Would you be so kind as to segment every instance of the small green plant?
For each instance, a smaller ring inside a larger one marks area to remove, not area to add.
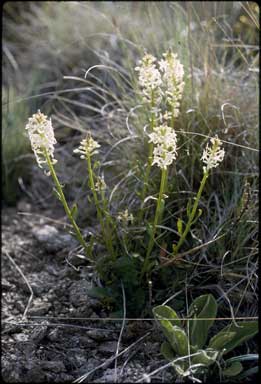
[[[127,209],[116,212],[112,210],[109,191],[104,178],[99,172],[99,161],[93,159],[99,156],[100,144],[88,133],[74,153],[79,154],[81,159],[85,160],[91,195],[87,197],[89,202],[95,206],[100,229],[95,235],[95,240],[105,247],[104,255],[97,258],[93,250],[94,238],[88,243],[84,238],[75,220],[77,205],[69,207],[60,182],[55,171],[56,160],[54,156],[54,146],[56,142],[51,120],[39,111],[30,118],[26,128],[29,134],[32,148],[39,166],[44,169],[46,174],[52,177],[55,187],[54,192],[62,204],[74,230],[75,235],[81,245],[86,256],[94,265],[104,287],[93,293],[100,296],[108,296],[109,301],[114,303],[117,310],[120,306],[122,291],[121,285],[124,285],[129,313],[139,314],[147,302],[145,296],[149,297],[152,275],[157,274],[159,262],[158,251],[156,245],[159,238],[162,244],[165,241],[160,226],[165,219],[165,202],[168,197],[169,186],[174,187],[170,172],[178,155],[178,138],[174,127],[176,120],[180,113],[180,105],[184,88],[184,69],[177,56],[169,50],[160,61],[150,54],[146,53],[135,69],[138,73],[138,92],[144,109],[147,113],[147,124],[149,131],[145,137],[148,145],[148,155],[144,174],[137,192],[139,199],[139,206],[131,212]],[[203,177],[193,207],[187,207],[188,221],[183,231],[183,223],[180,217],[177,223],[178,240],[176,245],[171,238],[169,260],[173,260],[178,254],[179,249],[183,246],[192,226],[202,213],[198,206],[205,184],[212,168],[216,167],[223,161],[225,151],[221,147],[222,143],[217,136],[210,140],[211,146],[207,145],[202,157],[203,165]],[[160,172],[160,185],[157,190],[157,179],[152,187],[152,168],[155,164]],[[139,238],[132,237],[135,228],[147,228]],[[145,206],[146,201],[151,198],[156,201],[156,209]]]
[[[167,340],[161,346],[161,352],[166,359],[173,362],[173,366],[177,374],[182,377],[195,377],[197,378],[211,374],[211,370],[218,369],[223,376],[228,377],[236,376],[243,370],[243,366],[237,358],[228,359],[224,359],[224,356],[240,345],[254,336],[258,331],[258,325],[257,321],[240,321],[239,324],[232,323],[224,328],[214,336],[209,339],[209,335],[210,329],[214,324],[218,308],[216,300],[212,294],[206,294],[198,297],[193,301],[189,308],[187,318],[181,319],[171,307],[164,305],[160,305],[153,308],[154,317],[158,321]]]

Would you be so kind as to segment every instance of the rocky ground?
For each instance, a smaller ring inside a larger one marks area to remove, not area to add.
[[[114,321],[106,320],[108,314],[99,301],[88,296],[87,291],[93,284],[91,269],[77,257],[77,244],[64,228],[63,212],[41,211],[34,211],[31,205],[23,201],[16,208],[3,208],[2,213],[2,377],[5,382],[25,382],[29,383],[40,382],[72,382],[83,375],[88,374],[84,382],[94,383],[133,382],[166,382],[173,381],[171,368],[162,370],[150,377],[150,373],[167,364],[160,354],[161,333],[155,331],[155,323],[140,321],[127,321],[124,327],[121,340],[119,339],[122,323]],[[115,356],[117,349],[121,353],[115,366]]]

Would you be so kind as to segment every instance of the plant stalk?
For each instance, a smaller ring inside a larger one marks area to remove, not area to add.
[[[106,246],[114,260],[115,256],[113,248],[111,236],[108,237],[109,232],[106,231],[104,225],[103,219],[100,206],[95,188],[95,187],[92,168],[91,163],[91,157],[90,155],[86,157],[88,170],[89,177],[91,190],[92,190],[94,201],[96,207],[97,213],[98,218],[100,223]]]
[[[44,152],[50,172],[56,187],[59,194],[60,200],[63,205],[65,211],[67,216],[69,219],[74,229],[75,233],[77,239],[84,249],[87,256],[90,256],[88,247],[80,231],[80,230],[73,217],[70,209],[65,198],[61,185],[59,181],[52,163],[50,157],[45,149]]]
[[[209,175],[209,173],[208,172],[204,172],[203,178],[202,178],[200,186],[191,212],[186,227],[179,240],[177,246],[176,244],[174,255],[177,254],[180,248],[185,240],[188,233],[190,229],[197,210],[198,204],[203,190],[207,179]]]
[[[156,228],[158,224],[160,216],[162,215],[161,209],[161,205],[166,183],[167,177],[167,169],[162,169],[161,177],[161,181],[159,195],[157,201],[156,211],[155,213],[153,226],[152,230],[152,234],[150,238],[144,263],[142,268],[141,277],[143,277],[143,276],[146,271],[150,255],[153,248],[155,235],[156,233]]]
[[[141,202],[143,203],[146,196],[149,180],[150,173],[152,165],[153,153],[154,146],[153,143],[149,143],[149,147],[148,160],[145,175],[143,184],[143,188],[141,194]],[[150,127],[150,131],[153,132],[154,125],[155,123],[155,119],[154,112],[152,112],[151,115]],[[154,107],[154,93],[152,90],[151,101],[151,109],[155,108]],[[143,218],[143,214],[144,210],[142,209],[140,210],[139,221],[141,222]]]

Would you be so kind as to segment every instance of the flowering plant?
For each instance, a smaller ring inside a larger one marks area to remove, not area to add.
[[[147,134],[148,154],[142,186],[139,193],[140,201],[140,207],[131,211],[127,208],[119,211],[115,215],[111,212],[107,185],[103,175],[96,174],[96,168],[93,162],[93,157],[99,155],[100,144],[88,133],[73,152],[86,162],[86,166],[89,183],[100,227],[100,233],[96,234],[96,238],[107,250],[106,256],[96,259],[93,247],[93,237],[88,243],[75,221],[75,206],[70,208],[63,193],[63,189],[55,171],[56,160],[54,156],[54,147],[56,141],[51,120],[39,111],[30,118],[26,127],[38,165],[45,168],[51,176],[55,185],[55,192],[63,207],[73,227],[76,236],[86,256],[94,265],[101,279],[104,283],[106,294],[113,291],[116,304],[119,290],[123,282],[128,299],[128,306],[133,311],[140,311],[144,305],[146,294],[146,287],[151,291],[152,275],[157,271],[161,261],[158,257],[156,244],[161,235],[161,224],[164,218],[165,199],[168,198],[169,169],[175,165],[179,153],[178,143],[179,139],[175,127],[175,122],[179,115],[184,85],[184,69],[176,54],[169,51],[163,54],[163,58],[159,61],[153,56],[146,53],[135,69],[138,73],[139,90],[141,94],[142,101],[149,109],[148,123],[149,127]],[[211,146],[207,145],[201,158],[203,165],[203,177],[192,208],[187,209],[188,222],[183,230],[183,220],[178,219],[177,228],[179,237],[176,244],[172,243],[172,251],[169,255],[166,266],[178,257],[178,253],[190,231],[191,227],[202,213],[198,206],[205,184],[212,168],[216,168],[222,161],[225,153],[220,139],[216,136],[210,139]],[[156,197],[150,195],[151,183],[151,171],[154,166],[158,168],[160,175],[160,185]],[[128,235],[137,228],[146,227],[147,234],[134,243]],[[151,210],[149,218],[144,218],[144,204],[151,198],[156,201],[155,211]],[[137,297],[140,301],[138,306]]]

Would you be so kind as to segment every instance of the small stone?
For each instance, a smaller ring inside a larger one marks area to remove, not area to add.
[[[81,354],[83,352],[80,350],[79,349],[77,354],[77,349],[72,355],[68,356],[67,360],[69,361],[70,365],[72,365],[74,367],[80,367],[84,365],[86,365],[87,360],[86,357]]]
[[[111,342],[106,342],[101,344],[98,348],[99,352],[105,353],[105,354],[107,353],[112,354],[116,352],[117,346],[117,342],[115,341],[109,341]]]
[[[114,332],[109,331],[105,329],[104,330],[98,329],[92,329],[86,331],[87,336],[88,336],[94,340],[98,341],[113,340],[117,337],[116,336]]]
[[[20,200],[17,205],[17,211],[20,212],[30,212],[32,207],[31,204],[30,204],[23,200]]]
[[[45,370],[49,370],[56,373],[65,372],[66,372],[66,369],[63,362],[61,361],[41,361],[40,364],[42,369]]]
[[[7,280],[4,278],[3,277],[1,284],[2,290],[4,290],[9,291],[15,287],[15,285],[11,283]]]
[[[25,306],[22,302],[21,300],[17,300],[19,301],[15,301],[14,304],[14,305],[16,308],[20,313],[24,312],[26,307]]]
[[[29,335],[27,334],[22,333],[18,333],[14,335],[14,338],[16,342],[24,342],[28,341],[29,337]]]
[[[53,328],[55,329],[50,329],[52,330],[48,333],[47,338],[51,341],[53,342],[58,340],[59,338],[59,329],[57,328]]]
[[[105,371],[102,377],[98,378],[99,379],[92,381],[95,383],[114,383],[115,381],[115,372],[114,368],[110,368]],[[117,369],[117,379],[119,379],[120,374],[120,370],[118,367]]]
[[[44,247],[48,252],[55,253],[65,248],[71,248],[77,245],[78,244],[77,242],[71,235],[59,232],[55,227],[48,225],[43,225],[45,226],[41,227],[34,228],[32,232],[34,236]]]
[[[35,343],[39,343],[44,339],[47,334],[48,326],[48,322],[43,320],[42,325],[36,327],[33,331],[31,335],[31,340],[35,342]]]
[[[44,372],[40,366],[38,365],[34,365],[27,373],[23,379],[25,382],[36,383],[42,383],[46,382],[46,376]]]
[[[35,299],[33,307],[30,308],[28,312],[29,315],[32,316],[39,316],[46,315],[52,306],[52,304],[50,303],[46,303],[41,300]]]
[[[84,305],[88,305],[88,299],[89,301],[88,294],[88,290],[91,286],[89,282],[85,281],[77,281],[71,285],[70,290],[69,298],[70,302],[73,306],[78,307]]]

